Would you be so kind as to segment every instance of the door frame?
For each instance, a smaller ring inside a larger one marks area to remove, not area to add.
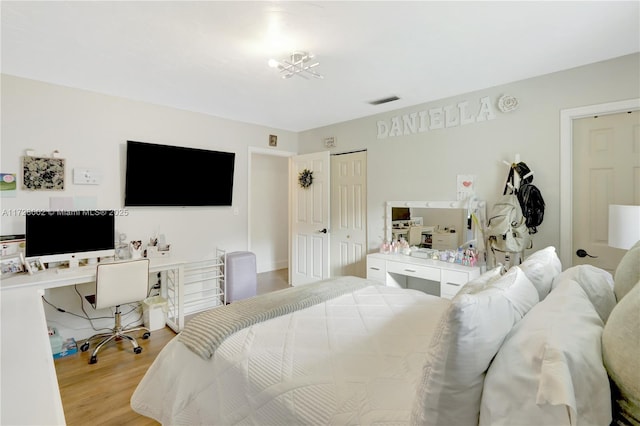
[[[573,166],[573,120],[598,115],[605,115],[631,111],[640,110],[640,98],[634,98],[625,100],[560,110],[560,250],[559,255],[561,262],[565,269],[572,266],[573,252],[573,235],[572,230],[573,208],[572,188]]]
[[[251,203],[252,199],[252,190],[251,186],[252,178],[252,154],[258,154],[282,157],[291,157],[298,154],[297,153],[288,151],[282,151],[271,149],[248,146],[248,150],[247,185],[248,189],[247,194],[248,197],[247,202],[247,250],[251,251],[252,247],[251,246],[251,226],[252,214],[253,212]],[[288,204],[287,211],[290,211],[290,206]],[[289,221],[287,221],[287,226],[290,227]],[[290,197],[287,203],[291,203]],[[289,240],[289,236],[287,236],[287,241]],[[288,187],[286,189],[288,192]]]

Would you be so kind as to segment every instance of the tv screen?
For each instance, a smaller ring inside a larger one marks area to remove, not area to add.
[[[410,212],[410,208],[401,208],[393,207],[392,210],[392,221],[401,221],[410,220],[411,216]]]
[[[124,206],[232,206],[235,153],[131,141],[127,140]]]
[[[72,257],[86,258],[90,257],[112,255],[115,248],[115,215],[113,210],[83,210],[81,211],[35,211],[26,213],[25,257],[29,258],[33,257],[46,258],[45,262],[57,260],[68,260]]]

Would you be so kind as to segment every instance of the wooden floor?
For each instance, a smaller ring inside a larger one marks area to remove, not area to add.
[[[98,354],[98,362],[92,365],[88,364],[91,351],[82,352],[54,361],[66,420],[68,426],[83,425],[158,425],[154,420],[139,415],[130,408],[130,399],[137,385],[159,352],[176,335],[170,328],[166,327],[160,330],[153,331],[149,339],[138,338],[138,342],[144,350],[139,354],[134,354],[131,345],[125,341],[105,346]],[[288,273],[286,269],[258,274],[257,292],[260,294],[288,287]]]

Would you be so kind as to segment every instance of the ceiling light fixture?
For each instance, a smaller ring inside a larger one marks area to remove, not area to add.
[[[311,69],[319,65],[319,62],[309,63],[314,57],[313,55],[302,51],[296,51],[291,54],[290,58],[280,61],[271,58],[268,62],[270,67],[279,69],[283,79],[287,79],[295,75],[297,75],[308,80],[307,74],[319,79],[324,77]]]

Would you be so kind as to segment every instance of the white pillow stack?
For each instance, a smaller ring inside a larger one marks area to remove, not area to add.
[[[481,406],[480,425],[560,425],[608,425],[611,420],[611,404],[608,378],[602,362],[601,337],[604,323],[582,286],[571,277],[577,275],[583,277],[590,274],[595,275],[587,278],[593,282],[601,282],[603,292],[614,293],[607,283],[600,280],[602,275],[588,268],[582,268],[570,272],[559,278],[554,288],[545,299],[531,309],[525,318],[516,325],[505,341],[486,374]]]
[[[494,273],[487,280],[485,276],[477,283],[471,282],[452,301],[448,310],[442,317],[431,343],[422,377],[419,383],[412,413],[411,425],[478,425],[480,404],[485,374],[491,361],[498,351],[509,331],[539,300],[538,292],[520,268],[514,267],[501,277]]]

